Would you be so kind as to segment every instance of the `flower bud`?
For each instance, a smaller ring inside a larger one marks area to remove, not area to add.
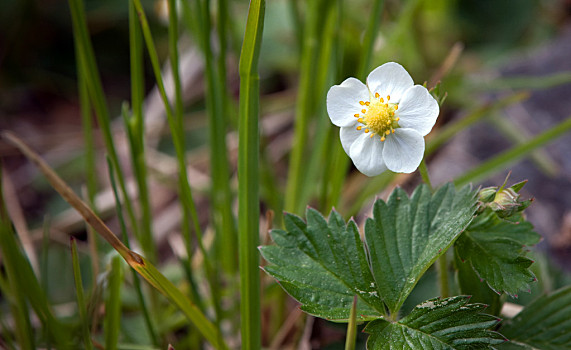
[[[522,211],[528,207],[534,199],[532,198],[528,200],[520,201],[520,194],[518,193],[528,180],[515,184],[508,188],[500,187],[499,190],[497,186],[484,188],[478,193],[479,203],[478,212],[481,212],[487,208],[488,208],[497,213],[498,216],[502,218],[506,218]]]

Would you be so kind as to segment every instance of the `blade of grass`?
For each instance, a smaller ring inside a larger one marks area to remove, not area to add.
[[[565,71],[543,76],[515,76],[511,77],[495,78],[490,83],[481,83],[475,84],[474,88],[478,90],[484,91],[524,89],[529,90],[540,90],[552,88],[560,85],[569,84],[571,81],[571,71]]]
[[[135,233],[138,234],[137,223],[135,219],[135,214],[128,196],[124,176],[121,169],[117,153],[114,145],[110,123],[110,115],[105,97],[88,31],[84,6],[82,0],[68,0],[70,8],[73,26],[74,41],[78,49],[75,51],[78,53],[77,62],[93,104],[99,125],[102,131],[104,142],[107,150],[117,171],[117,175],[121,191],[125,201],[131,225]]]
[[[159,344],[155,327],[150,316],[150,312],[147,306],[138,275],[132,268],[133,282],[134,286],[147,330],[154,345],[158,346]],[[112,190],[114,195],[117,215],[120,226],[122,237],[126,247],[130,249],[130,243],[124,219],[124,217],[118,192],[115,179],[113,166],[108,156],[107,158],[109,175]]]
[[[171,67],[173,73],[175,93],[174,114],[175,118],[180,130],[181,135],[184,128],[183,115],[182,85],[179,70],[178,37],[178,30],[179,30],[177,9],[175,0],[168,0],[169,14],[169,47]],[[226,204],[222,204],[220,215],[216,214],[215,217],[221,216],[223,221],[222,225],[226,230],[223,229],[222,239],[217,239],[227,247],[226,252],[230,251],[229,255],[222,254],[222,256],[227,258],[232,256],[233,250],[229,250],[236,245],[232,244],[234,235],[232,231],[228,237],[228,231],[226,226],[228,220],[233,221],[231,212],[229,195],[230,191],[228,177],[224,181],[225,188],[222,195],[216,194],[213,199],[223,197]],[[215,325],[218,329],[222,312],[221,307],[222,303],[217,278],[218,274],[215,267],[211,262],[205,250],[202,249],[206,274],[209,282],[212,296],[212,301],[215,312]],[[192,259],[192,247],[190,237],[190,227],[187,223],[190,221],[188,204],[184,211],[183,237],[186,237],[187,251],[188,258],[186,262],[190,266]],[[191,286],[195,286],[192,268],[185,269]],[[217,172],[225,171],[221,168],[212,166],[213,174],[222,175]],[[214,70],[207,57],[206,69]],[[180,188],[188,186],[188,180],[185,178]],[[191,288],[195,299],[199,299],[199,294],[194,292],[197,290]],[[213,187],[217,189],[220,182],[217,183],[213,178]],[[223,141],[222,149],[225,149],[225,137],[223,137]],[[224,158],[220,152],[218,158]],[[226,164],[226,173],[228,172],[227,163]],[[216,208],[220,208],[220,205],[215,205]]]
[[[179,194],[183,209],[183,217],[189,213],[197,238],[197,243],[202,252],[205,253],[204,247],[202,241],[202,231],[200,227],[192,193],[188,180],[188,175],[186,167],[184,140],[184,131],[181,118],[176,118],[167,96],[161,71],[157,52],[153,40],[145,13],[140,0],[132,0],[136,10],[140,23],[148,54],[150,58],[158,90],[164,105],[175,148],[178,170],[178,176]],[[187,244],[187,251],[190,257],[192,251],[189,246],[190,238],[183,229],[183,236]],[[175,70],[174,74],[178,74],[178,64]]]
[[[261,316],[259,254],[257,248],[259,244],[259,190],[258,186],[259,170],[259,81],[258,66],[264,22],[265,6],[265,0],[251,0],[248,15],[239,64],[240,86],[239,119],[239,156],[238,163],[239,185],[239,251],[240,289],[241,301],[240,305],[242,349],[256,350],[261,348]]]
[[[18,333],[17,337],[23,349],[35,349],[35,332],[31,324],[28,312],[28,304],[33,309],[41,324],[48,333],[51,342],[55,343],[59,347],[65,347],[69,345],[68,331],[60,321],[55,318],[48,300],[27,258],[23,252],[21,244],[17,240],[12,228],[5,205],[3,188],[0,192],[0,250],[2,254],[8,284],[11,290],[6,294],[12,298],[12,305]]]
[[[105,345],[107,350],[117,350],[120,330],[121,316],[121,287],[123,280],[123,272],[121,264],[121,257],[116,255],[112,258],[108,284],[108,290],[107,297],[105,301],[105,318],[104,322],[105,328]]]
[[[322,5],[323,1],[319,0],[308,2],[308,14],[306,20],[301,62],[300,76],[295,117],[294,135],[290,157],[287,186],[285,194],[285,202],[284,207],[286,211],[293,213],[300,213],[303,207],[300,199],[304,185],[306,158],[308,151],[308,133],[311,115],[313,114],[315,107],[315,91],[320,89],[315,85],[314,74],[318,55],[317,53],[319,38],[319,30],[321,26]]]
[[[211,190],[212,212],[212,217],[217,235],[216,240],[217,259],[221,260],[224,270],[231,273],[235,271],[237,258],[235,247],[237,243],[234,218],[231,209],[232,197],[230,189],[230,176],[227,153],[226,141],[227,121],[224,115],[225,94],[214,65],[215,61],[210,39],[211,32],[210,9],[210,0],[205,0],[201,7],[202,15],[201,45],[205,58],[205,71],[207,84],[206,99],[207,112],[209,119],[209,143],[212,184]]]
[[[571,116],[554,127],[538,135],[527,142],[517,145],[485,162],[455,179],[454,182],[456,186],[462,186],[470,182],[477,181],[482,179],[516,162],[527,155],[534,150],[553,140],[562,135],[571,129]]]
[[[123,113],[125,125],[130,147],[132,167],[138,189],[140,208],[140,222],[141,236],[150,239],[154,236],[152,230],[152,217],[150,199],[147,178],[147,168],[145,160],[145,148],[144,143],[145,129],[145,125],[143,113],[144,87],[143,54],[143,46],[140,26],[138,22],[137,14],[133,3],[129,0],[129,28],[131,83],[131,98],[132,118],[125,118],[126,114]],[[151,260],[154,260],[154,255]]]
[[[304,170],[305,174],[300,195],[298,197],[300,203],[307,203],[310,199],[317,189],[315,184],[318,180],[319,171],[327,166],[325,162],[329,153],[329,140],[328,138],[329,130],[332,126],[326,114],[325,106],[322,102],[317,109],[318,110],[315,131],[313,138],[313,145],[314,151],[310,153],[307,165]],[[325,87],[332,79],[332,74],[333,70],[330,67],[333,57],[335,42],[335,30],[339,21],[339,12],[335,6],[329,6],[323,14],[325,21],[320,40],[321,44],[318,51],[318,55],[317,70],[314,75],[315,84],[320,90],[315,92],[315,97],[324,102],[326,96]]]
[[[95,197],[97,189],[97,178],[95,154],[95,147],[93,133],[93,125],[91,113],[91,107],[86,79],[78,65],[77,73],[78,77],[78,87],[82,124],[85,152],[85,156],[86,168],[85,168],[87,192],[88,203],[96,210],[94,207],[95,203]],[[78,49],[80,48],[76,44],[76,55],[79,56]]]
[[[6,276],[5,283],[0,284],[3,296],[8,300],[10,308],[10,313],[14,321],[14,335],[20,347],[25,350],[30,350],[35,349],[34,335],[35,333],[31,325],[28,306],[17,279],[17,261],[16,253],[18,249],[14,240],[11,223],[8,219],[7,215],[2,214],[0,233],[0,248],[3,258],[3,264]],[[2,206],[4,210],[3,193],[2,195]]]
[[[491,113],[522,101],[529,97],[529,93],[525,92],[521,92],[506,97],[487,105],[476,108],[465,117],[451,123],[446,126],[431,133],[427,141],[426,150],[425,155],[429,156],[446,142],[461,131],[472,125]]]
[[[528,131],[518,124],[511,121],[498,113],[494,113],[488,116],[487,121],[491,124],[510,141],[516,144],[524,143],[529,139],[530,135]],[[560,168],[548,153],[540,149],[530,153],[529,158],[540,171],[545,175],[552,178],[557,176],[560,172]]]
[[[70,237],[70,241],[72,260],[73,273],[74,277],[77,301],[78,306],[78,310],[80,321],[81,335],[83,339],[84,347],[88,350],[93,349],[89,327],[89,322],[87,316],[87,308],[85,303],[85,299],[83,286],[80,268],[79,258],[77,250],[77,245],[76,241],[74,237]]]
[[[327,210],[337,205],[342,192],[343,185],[349,164],[349,158],[343,149],[339,141],[337,129],[335,132],[335,136],[330,139],[332,152],[330,167],[325,176],[324,198],[327,198],[324,205],[324,209]],[[378,36],[381,16],[384,5],[384,0],[375,0],[372,6],[368,23],[365,33],[363,43],[363,48],[360,56],[359,66],[357,72],[357,77],[363,81],[365,80],[370,68],[372,58],[374,49],[374,44]],[[341,11],[341,5],[339,5]]]
[[[225,342],[219,342],[220,338],[219,331],[193,303],[148,261],[143,257],[127,248],[100,219],[67,185],[38,154],[33,151],[20,139],[10,132],[2,132],[2,138],[17,148],[31,161],[38,167],[52,186],[114,249],[124,258],[126,262],[150,283],[156,289],[164,295],[179,308],[205,338],[218,349],[229,349]]]

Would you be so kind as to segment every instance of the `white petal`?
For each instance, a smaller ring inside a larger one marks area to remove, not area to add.
[[[367,88],[360,80],[353,78],[348,78],[339,85],[335,85],[328,90],[327,99],[327,110],[332,123],[337,126],[344,127],[355,125],[357,122],[354,114],[359,113],[362,108],[358,101],[369,101],[369,93]]]
[[[367,176],[373,176],[378,175],[388,169],[387,168],[384,163],[382,155],[383,151],[383,144],[378,137],[370,138],[370,134],[363,134],[356,139],[351,145],[349,154],[355,165],[360,172]]]
[[[367,78],[367,85],[371,93],[371,94],[378,93],[384,98],[389,94],[391,98],[390,102],[397,103],[402,98],[406,90],[407,90],[414,85],[414,81],[405,69],[400,64],[393,62],[389,62],[378,67],[371,72]]]
[[[402,173],[411,173],[417,169],[423,157],[424,153],[425,145],[423,136],[413,129],[397,128],[394,134],[388,136],[384,142],[383,157],[387,167],[392,171]]]
[[[431,130],[434,125],[439,114],[439,106],[436,100],[430,94],[426,88],[420,85],[415,85],[406,91],[404,95],[400,101],[396,115],[400,118],[399,125],[403,128],[411,128],[416,130],[423,136],[427,135]]]
[[[340,138],[343,148],[347,154],[348,155],[350,155],[350,148],[351,146],[358,137],[364,134],[364,132],[363,131],[359,131],[353,126],[351,127],[344,127],[340,128]]]

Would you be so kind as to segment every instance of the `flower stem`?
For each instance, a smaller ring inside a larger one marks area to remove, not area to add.
[[[449,296],[448,271],[448,264],[446,256],[446,252],[445,250],[438,259],[438,274],[440,290],[441,297],[445,298]],[[419,171],[421,175],[423,180],[429,188],[432,193],[433,189],[424,157],[419,166]]]
[[[431,192],[433,192],[433,189],[428,172],[428,170],[425,163],[425,159],[423,158],[421,162],[419,167],[419,171],[423,180],[424,183],[427,184]]]
[[[448,271],[448,264],[446,256],[446,250],[438,259],[438,272],[440,291],[441,298],[445,298],[449,297]]]

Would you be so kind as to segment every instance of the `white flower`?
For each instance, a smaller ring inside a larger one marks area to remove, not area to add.
[[[415,85],[407,71],[398,63],[390,62],[378,67],[369,74],[366,85],[354,78],[348,78],[339,85],[332,86],[327,95],[327,110],[332,123],[340,127],[340,135],[342,146],[360,172],[368,176],[377,175],[388,169],[394,172],[411,173],[417,169],[423,157],[425,147],[424,138],[432,129],[439,113],[439,104],[422,85]]]

